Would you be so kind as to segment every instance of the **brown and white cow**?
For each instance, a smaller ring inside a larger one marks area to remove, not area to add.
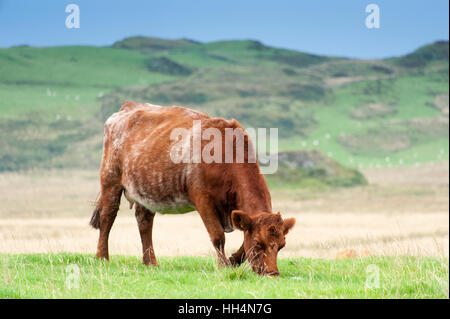
[[[272,213],[271,198],[267,185],[257,162],[247,161],[227,163],[219,161],[210,163],[175,162],[169,154],[178,140],[171,139],[171,132],[177,128],[184,128],[192,132],[193,121],[201,121],[202,129],[213,128],[220,130],[223,137],[227,128],[242,130],[245,140],[245,151],[253,149],[251,141],[238,122],[215,118],[194,110],[177,106],[167,107],[127,102],[105,122],[103,153],[100,173],[101,193],[90,222],[91,226],[100,230],[97,253],[97,257],[109,259],[108,246],[108,236],[118,211],[122,192],[130,202],[130,206],[136,205],[135,212],[143,248],[143,264],[157,265],[152,242],[152,229],[155,213],[176,214],[197,210],[205,225],[217,254],[219,265],[240,265],[247,257],[255,273],[272,276],[279,275],[276,259],[279,250],[285,246],[285,236],[295,223],[295,219],[291,218],[283,220],[279,213]],[[225,238],[224,232],[231,232],[234,227],[244,232],[244,241],[239,250],[227,259],[224,252]],[[204,140],[200,143],[202,148],[207,144]]]

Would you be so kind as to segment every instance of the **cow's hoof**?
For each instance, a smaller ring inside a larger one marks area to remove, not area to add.
[[[231,262],[227,259],[223,260],[218,261],[218,268],[230,267],[232,266]]]
[[[156,263],[146,262],[142,262],[143,265],[148,266],[157,267],[159,266],[158,263],[154,262]]]
[[[238,267],[245,261],[245,257],[244,259],[240,258],[237,258],[233,256],[230,256],[229,261],[232,267]]]
[[[109,261],[109,256],[99,255],[97,254],[95,257],[100,260]]]
[[[232,256],[228,259],[231,267],[237,267],[241,264]]]

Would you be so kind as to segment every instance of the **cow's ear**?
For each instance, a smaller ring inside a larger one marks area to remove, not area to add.
[[[243,231],[248,230],[251,228],[252,221],[251,218],[246,212],[238,210],[233,210],[232,213],[231,217],[233,225],[236,228]]]
[[[283,221],[283,233],[284,235],[288,234],[289,230],[295,225],[296,219],[294,218],[288,218]]]

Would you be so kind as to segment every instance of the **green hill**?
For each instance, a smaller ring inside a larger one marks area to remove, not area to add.
[[[292,151],[316,149],[349,167],[367,167],[411,164],[448,159],[448,89],[449,79],[448,42],[437,42],[423,47],[405,56],[381,60],[361,60],[322,56],[267,46],[257,41],[226,41],[203,43],[185,39],[171,40],[143,37],[134,37],[119,41],[110,47],[69,46],[40,48],[24,46],[0,49],[0,170],[14,170],[35,167],[98,167],[100,158],[102,133],[102,122],[126,100],[142,101],[165,105],[177,104],[203,110],[213,115],[237,119],[246,127],[279,127],[279,147],[281,151]]]
[[[417,68],[424,67],[429,64],[436,61],[441,62],[448,62],[449,58],[449,45],[447,41],[441,41],[424,46],[413,52],[405,56],[398,58],[392,60],[400,66],[409,67],[413,67]]]
[[[151,37],[139,36],[131,37],[113,43],[112,47],[116,48],[120,48],[138,50],[144,52],[154,52],[171,50],[177,48],[197,44],[198,42],[191,40],[186,39],[172,40],[163,39]]]

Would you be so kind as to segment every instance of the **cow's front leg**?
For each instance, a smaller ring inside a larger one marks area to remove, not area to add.
[[[211,201],[203,199],[196,206],[199,213],[204,223],[209,235],[217,254],[219,267],[224,266],[229,266],[230,264],[229,260],[226,258],[224,249],[225,241],[225,235],[224,230],[216,212],[214,206]]]
[[[149,210],[142,206],[137,204],[135,210],[135,214],[138,225],[139,230],[142,244],[143,256],[143,264],[147,265],[151,264],[152,265],[157,266],[156,258],[154,252],[152,240],[152,233],[153,221],[155,214]]]
[[[242,244],[240,248],[231,256],[230,256],[229,260],[232,266],[236,266],[236,267],[243,263],[246,259],[245,251],[244,249],[244,245]]]

